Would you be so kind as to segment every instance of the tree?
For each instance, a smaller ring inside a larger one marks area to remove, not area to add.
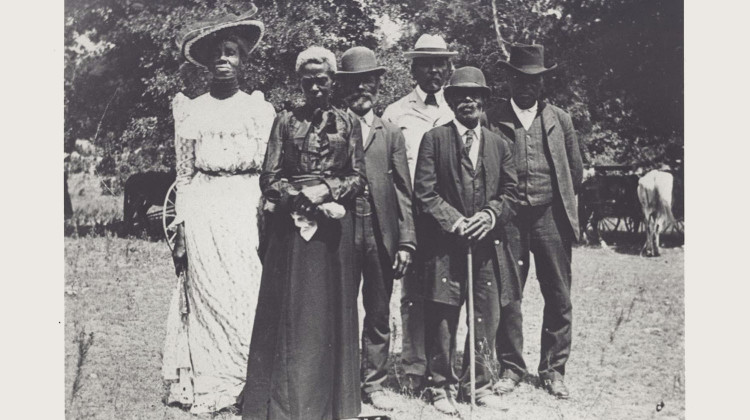
[[[594,163],[658,163],[667,144],[682,144],[683,125],[682,30],[682,3],[678,0],[310,0],[258,0],[258,17],[267,27],[266,35],[247,62],[241,85],[244,90],[260,89],[277,108],[302,101],[293,67],[298,52],[311,45],[322,45],[339,54],[355,44],[372,47],[389,71],[384,75],[377,112],[413,87],[408,60],[402,56],[422,33],[440,33],[459,54],[455,66],[473,65],[483,69],[496,101],[507,95],[506,77],[497,62],[507,58],[497,39],[506,41],[544,44],[548,63],[558,63],[560,68],[545,79],[547,100],[569,111]],[[246,0],[164,0],[139,2],[132,0],[67,0],[65,10],[65,137],[68,144],[78,138],[90,138],[105,153],[98,170],[121,181],[135,171],[173,167],[171,99],[178,91],[194,97],[207,90],[207,77],[203,69],[184,64],[174,43],[175,35],[188,23],[247,8]],[[390,45],[382,41],[383,30],[376,27],[376,20],[386,17],[397,24],[390,34],[398,41]],[[80,48],[83,39],[95,48]]]

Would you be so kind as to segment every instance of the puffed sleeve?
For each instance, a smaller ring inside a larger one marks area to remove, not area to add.
[[[265,157],[265,152],[267,148],[270,135],[277,114],[272,104],[266,101],[263,92],[255,90],[249,95],[250,101],[250,105],[249,109],[252,114],[252,120],[254,125],[252,131],[252,137],[259,143],[260,147],[258,147],[259,155],[254,159],[257,168],[262,169],[262,164]]]
[[[195,140],[197,136],[195,132],[190,125],[190,99],[181,93],[178,93],[175,97],[172,102],[173,115],[175,124],[175,138],[176,176],[177,192],[175,209],[176,215],[173,225],[184,222],[184,201],[181,199],[195,172]]]

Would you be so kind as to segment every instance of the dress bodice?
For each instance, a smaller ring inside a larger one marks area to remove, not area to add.
[[[194,168],[202,171],[231,173],[253,171],[261,169],[269,133],[276,113],[271,104],[265,101],[262,93],[257,91],[249,95],[241,91],[229,98],[220,100],[206,94],[192,100],[179,93],[173,102],[176,136],[194,141]]]

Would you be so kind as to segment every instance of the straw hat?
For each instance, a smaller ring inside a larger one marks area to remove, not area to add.
[[[454,51],[449,51],[446,43],[442,37],[438,35],[422,34],[416,42],[414,50],[403,53],[406,58],[431,57],[449,57],[456,56],[458,53]]]

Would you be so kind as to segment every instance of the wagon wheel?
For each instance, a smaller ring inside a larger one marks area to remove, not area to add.
[[[599,231],[602,232],[610,232],[616,230],[616,227],[615,222],[613,222],[610,218],[604,217],[599,221]]]
[[[617,220],[615,225],[614,226],[613,231],[618,231],[619,229],[620,223],[622,222],[622,218],[621,217],[617,217]]]
[[[170,226],[176,216],[175,205],[176,199],[177,183],[175,182],[169,188],[165,197],[162,209],[162,225],[167,244],[172,251],[176,234],[177,233],[175,228]]]
[[[642,224],[639,219],[632,217],[625,217],[624,219],[626,230],[629,233],[636,233],[641,231],[642,229]]]
[[[671,228],[678,233],[682,235],[684,235],[684,220],[677,220],[672,224]]]

